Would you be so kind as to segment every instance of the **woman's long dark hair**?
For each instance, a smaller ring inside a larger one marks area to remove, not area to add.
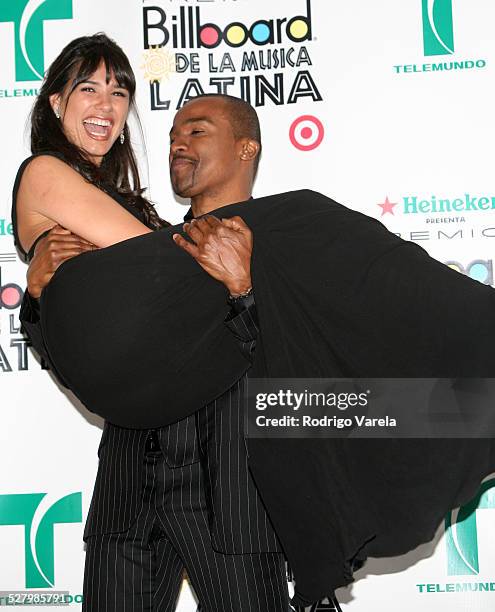
[[[31,149],[33,154],[48,152],[59,152],[66,162],[91,183],[108,192],[116,191],[132,206],[143,213],[146,223],[156,230],[169,224],[158,217],[154,207],[142,194],[144,190],[141,187],[136,159],[130,141],[130,135],[127,122],[124,127],[125,140],[122,145],[118,139],[103,159],[99,167],[89,161],[82,150],[68,140],[63,131],[61,121],[56,118],[49,99],[53,94],[62,94],[68,85],[68,98],[80,83],[89,79],[103,60],[105,64],[108,80],[112,71],[118,84],[129,91],[129,108],[135,110],[134,101],[136,86],[135,77],[127,57],[121,48],[103,33],[99,33],[92,36],[81,37],[70,42],[53,62],[47,72],[31,114]]]

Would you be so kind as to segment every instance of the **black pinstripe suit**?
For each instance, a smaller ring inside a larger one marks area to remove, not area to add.
[[[274,532],[248,469],[243,433],[244,377],[225,394],[193,415],[173,425],[155,430],[155,445],[148,440],[151,432],[125,429],[106,423],[98,452],[100,460],[94,493],[84,533],[87,549],[84,586],[85,602],[83,609],[113,611],[126,609],[143,610],[174,610],[184,566],[205,611],[241,610],[275,612],[289,609],[284,559]],[[256,336],[255,305],[225,321],[239,340],[241,350],[252,354]]]

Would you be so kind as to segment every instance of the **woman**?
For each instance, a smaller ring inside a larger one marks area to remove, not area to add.
[[[16,246],[30,258],[38,240],[58,223],[97,247],[104,247],[166,227],[167,223],[159,218],[154,208],[142,195],[136,161],[131,147],[127,117],[134,104],[135,78],[124,52],[103,35],[78,39],[68,45],[50,67],[32,112],[31,148],[34,155],[24,161],[18,172],[14,189],[13,221],[16,228]],[[223,326],[222,312],[215,305],[203,312],[203,317],[181,327],[175,326],[178,335],[176,345],[167,355],[169,361],[186,363],[196,349],[200,338],[203,346],[211,346],[213,337],[219,345],[216,353],[209,352],[213,371],[218,374],[195,380],[194,392],[180,408],[172,408],[163,421],[154,414],[140,422],[139,426],[158,426],[173,422],[185,416],[229,386],[244,372],[248,364],[235,348],[235,343]],[[95,394],[81,395],[72,381],[59,372],[83,403],[106,418],[117,415],[99,412],[98,405],[121,406],[120,401],[130,397],[127,389],[119,398],[119,391],[107,374],[109,362],[99,368],[104,389],[98,387],[93,372],[88,374],[88,389],[95,388]],[[155,350],[147,351],[145,358],[139,360],[140,371],[130,362],[125,376],[129,380],[139,375],[164,358],[164,346],[172,342],[171,334],[162,328],[163,336],[156,340]],[[139,314],[135,333],[143,336],[150,333],[149,323],[155,313]],[[51,307],[44,310],[51,313],[61,345],[69,346],[62,337],[61,316]],[[190,383],[183,379],[179,385],[163,391],[169,396],[185,396]],[[86,356],[80,352],[76,357],[77,378],[84,377]],[[90,349],[93,357],[106,355],[107,341]],[[210,326],[213,319],[217,324],[203,339],[197,331]],[[185,258],[170,239],[169,251],[180,258]],[[136,390],[135,401],[145,402],[142,390]],[[213,282],[209,287],[224,299],[224,295]],[[157,310],[166,307],[166,303],[155,304]],[[112,319],[115,323],[118,313],[113,313]]]

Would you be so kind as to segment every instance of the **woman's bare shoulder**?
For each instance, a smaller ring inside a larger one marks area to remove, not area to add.
[[[129,238],[151,231],[110,196],[101,189],[88,181],[64,161],[52,155],[40,155],[33,158],[26,168],[19,187],[18,202],[19,223],[34,234],[40,227],[51,226],[58,224],[99,247],[104,247]],[[27,243],[31,236],[27,235],[23,240]]]
[[[45,185],[52,187],[61,186],[61,181],[68,178],[73,181],[74,179],[78,182],[85,183],[84,178],[68,164],[56,156],[48,154],[42,154],[34,157],[28,161],[21,178],[20,188],[29,188],[37,191]]]

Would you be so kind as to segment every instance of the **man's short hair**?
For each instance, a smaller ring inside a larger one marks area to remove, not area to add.
[[[226,94],[202,94],[190,100],[201,98],[214,97],[224,100],[235,139],[238,139],[246,137],[258,142],[260,147],[258,154],[254,161],[254,174],[256,174],[261,154],[261,132],[259,120],[256,110],[252,105],[242,99]]]

